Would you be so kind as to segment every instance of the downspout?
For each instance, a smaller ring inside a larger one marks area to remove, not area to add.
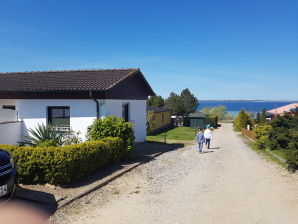
[[[99,102],[93,97],[92,92],[93,91],[89,91],[90,98],[96,103],[96,119],[99,119]]]

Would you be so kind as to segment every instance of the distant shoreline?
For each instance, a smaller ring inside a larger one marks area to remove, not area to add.
[[[199,100],[199,102],[298,102],[298,100]]]

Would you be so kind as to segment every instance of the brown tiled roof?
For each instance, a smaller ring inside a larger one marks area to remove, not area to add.
[[[80,70],[58,71],[47,71],[25,72],[0,73],[0,92],[23,92],[32,91],[36,92],[61,91],[102,91],[107,90],[116,85],[123,80],[131,76],[140,70],[138,69],[104,69],[100,70]]]

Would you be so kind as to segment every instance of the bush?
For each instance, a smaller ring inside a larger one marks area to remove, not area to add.
[[[218,124],[218,116],[207,116],[205,120],[206,125],[207,124],[210,124],[212,127],[217,128]]]
[[[268,145],[269,141],[270,133],[272,130],[272,126],[268,125],[260,125],[255,128],[255,135],[256,139],[255,144],[258,149],[266,149]]]
[[[0,145],[0,148],[10,151],[13,157],[17,162],[17,167],[19,175],[19,179],[21,183],[30,184],[35,184],[37,183],[42,184],[46,183],[55,184],[67,184],[72,183],[86,175],[111,162],[115,162],[119,161],[122,155],[126,153],[123,146],[123,141],[119,138],[107,138],[100,141],[91,141],[73,145],[59,146],[53,147],[49,146],[45,147],[18,146],[8,145]]]
[[[122,158],[125,159],[129,157],[131,152],[132,151],[134,146],[135,140],[134,132],[132,123],[126,122],[122,119],[115,116],[110,116],[102,119],[98,119],[94,121],[92,125],[88,127],[87,134],[87,138],[89,141],[92,140],[99,140],[108,137],[118,137],[122,139],[123,141],[126,152],[122,155]]]
[[[234,122],[234,126],[236,130],[240,131],[242,127],[243,128],[247,128],[247,125],[251,125],[249,126],[253,127],[253,121],[249,115],[250,114],[248,114],[242,109],[239,113]]]
[[[154,123],[155,114],[154,111],[148,111],[146,118],[146,130],[147,134],[150,134],[153,130],[155,124]]]
[[[35,127],[35,129],[31,129],[31,128],[28,130],[30,134],[29,136],[23,136],[25,140],[25,142],[23,142],[23,144],[33,146],[58,146],[64,144],[62,143],[63,133],[56,132],[54,129],[51,125],[47,125],[47,126],[43,123],[39,124]]]

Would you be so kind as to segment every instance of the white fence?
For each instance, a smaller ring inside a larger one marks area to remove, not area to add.
[[[0,144],[7,144],[18,145],[18,144],[21,140],[21,126],[22,122],[12,122],[10,123],[0,123]]]
[[[13,110],[5,109],[0,109],[0,123],[7,122],[17,121],[17,111]]]

